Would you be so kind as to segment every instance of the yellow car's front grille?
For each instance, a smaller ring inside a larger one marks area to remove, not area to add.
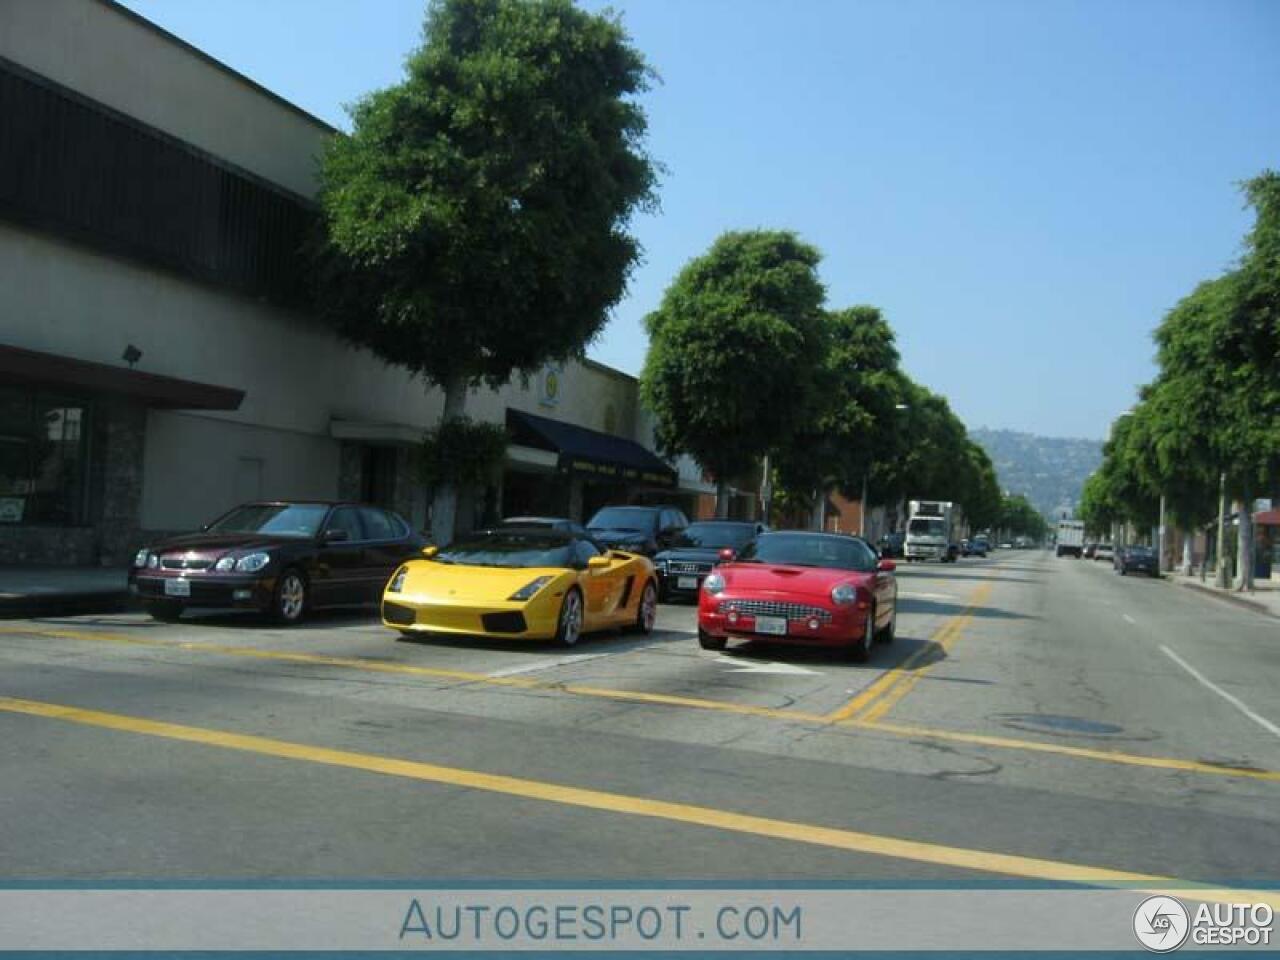
[[[472,608],[463,608],[447,605],[414,604],[413,608],[416,613],[414,624],[420,627],[479,633],[483,632],[480,612]]]

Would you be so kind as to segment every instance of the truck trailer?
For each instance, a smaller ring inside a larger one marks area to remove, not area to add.
[[[907,561],[936,560],[940,562],[954,562],[958,554],[958,540],[955,527],[959,511],[951,501],[911,500],[909,506],[909,516],[904,551]]]

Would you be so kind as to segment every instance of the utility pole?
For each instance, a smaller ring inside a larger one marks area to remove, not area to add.
[[[1222,589],[1227,589],[1229,585],[1226,544],[1227,521],[1226,517],[1227,509],[1226,476],[1225,471],[1220,474],[1219,503],[1219,512],[1217,536],[1217,562],[1216,585]]]
[[[860,512],[859,535],[865,539],[866,533],[866,522],[868,486],[868,471],[864,470],[860,503]]]

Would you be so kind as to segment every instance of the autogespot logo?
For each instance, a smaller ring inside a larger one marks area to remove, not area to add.
[[[1180,901],[1172,897],[1160,895],[1150,897],[1141,903],[1134,914],[1133,929],[1138,940],[1148,950],[1159,953],[1171,952],[1181,946],[1187,938],[1190,926],[1190,917],[1186,908]]]

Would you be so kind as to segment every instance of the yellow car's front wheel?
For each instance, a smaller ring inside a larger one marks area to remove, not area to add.
[[[583,606],[581,593],[574,587],[566,592],[560,611],[555,638],[558,644],[568,647],[575,646],[581,634],[583,623]]]
[[[636,620],[634,626],[635,631],[646,635],[652,633],[656,621],[657,603],[657,590],[652,580],[645,584],[638,607]]]

